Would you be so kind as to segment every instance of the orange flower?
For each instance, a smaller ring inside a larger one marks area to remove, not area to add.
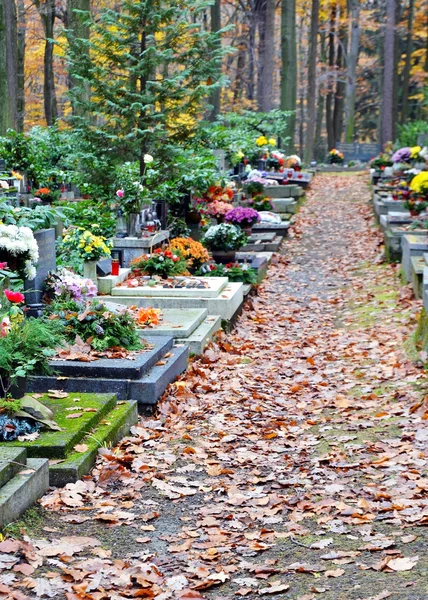
[[[140,308],[137,313],[136,318],[137,324],[141,327],[155,326],[158,325],[161,319],[161,310],[149,307],[150,308]]]

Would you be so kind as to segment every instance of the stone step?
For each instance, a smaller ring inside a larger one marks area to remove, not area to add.
[[[84,438],[79,442],[86,445],[88,449],[83,452],[72,451],[64,461],[51,463],[49,467],[49,482],[50,486],[64,487],[67,483],[76,481],[88,473],[95,463],[99,448],[109,446],[113,446],[129,434],[130,428],[138,422],[137,401],[127,401],[121,402],[109,413],[105,417],[99,425]]]
[[[114,359],[102,358],[98,360],[89,362],[57,360],[50,361],[50,365],[54,371],[61,376],[70,377],[86,377],[89,371],[91,379],[96,377],[116,379],[120,378],[139,379],[146,373],[172,348],[173,340],[172,336],[150,336],[150,330],[145,330],[143,337],[152,348],[141,353],[134,359]]]
[[[49,469],[48,460],[43,458],[29,458],[25,467],[21,470],[4,485],[0,489],[0,527],[4,527],[9,523],[17,519],[35,502],[46,493],[49,486]]]
[[[293,215],[297,209],[297,201],[292,198],[279,198],[277,199],[272,199],[272,203],[276,212],[280,214],[288,213]]]
[[[0,448],[0,488],[16,475],[27,463],[27,452],[25,448],[9,447],[5,446]]]
[[[162,312],[162,319],[158,325],[145,329],[140,329],[139,332],[140,337],[147,339],[147,336],[167,336],[176,339],[189,338],[205,320],[208,315],[207,309],[192,308],[182,309],[164,309]]]
[[[160,285],[152,287],[148,285],[133,287],[116,287],[112,289],[111,295],[114,297],[129,296],[154,298],[159,297],[184,298],[216,298],[224,289],[227,285],[228,281],[226,277],[198,278],[192,278],[176,277],[178,281],[187,279],[190,284],[198,285],[201,287],[171,287]]]
[[[260,222],[253,226],[253,231],[260,232],[271,231],[275,231],[277,234],[285,237],[287,235],[289,227],[290,227],[290,223],[289,219],[282,221],[281,223],[274,223]],[[290,219],[291,214],[287,214]]]
[[[154,407],[169,383],[173,382],[187,367],[187,362],[189,351],[187,345],[172,346],[169,351],[147,372],[140,379],[131,379],[123,377],[112,378],[107,376],[101,377],[93,376],[89,368],[86,377],[64,377],[40,376],[32,378],[32,387],[37,389],[36,391],[59,390],[76,394],[90,392],[95,396],[109,393],[113,393],[121,400],[136,400],[141,411],[146,406]]]
[[[28,458],[43,458],[62,459],[67,457],[74,446],[80,442],[86,434],[99,424],[102,419],[116,406],[116,398],[109,388],[106,394],[79,394],[58,399],[45,396],[40,398],[40,402],[45,405],[53,411],[55,420],[62,429],[58,431],[43,429],[37,439],[33,441],[25,441],[1,442],[0,447],[18,447],[26,449]],[[61,378],[35,377],[32,380],[37,392],[46,392],[52,389],[63,390]],[[45,379],[52,379],[58,386],[47,386]],[[79,417],[69,417],[79,413]],[[85,392],[81,388],[79,392]]]
[[[165,309],[198,308],[206,309],[209,315],[220,315],[223,320],[230,321],[242,304],[243,298],[242,283],[228,283],[218,296],[214,298],[188,297],[177,297],[177,298],[165,296],[161,297],[139,297],[132,295],[132,290],[128,289],[128,295],[124,296],[105,296],[104,300],[130,306],[159,308],[163,310]]]
[[[188,346],[190,354],[194,355],[198,355],[202,354],[205,348],[215,335],[221,328],[221,317],[216,315],[212,316],[207,316],[205,319],[192,334],[187,337],[179,339],[178,342],[189,345]]]

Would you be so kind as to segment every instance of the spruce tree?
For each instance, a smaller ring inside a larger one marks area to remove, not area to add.
[[[69,69],[74,86],[71,92],[73,105],[81,105],[71,118],[74,127],[81,131],[83,135],[104,150],[108,147],[115,157],[125,160],[139,160],[142,174],[144,170],[144,155],[166,146],[166,142],[183,141],[193,133],[199,116],[206,107],[203,102],[221,82],[218,64],[225,51],[218,42],[222,32],[208,31],[204,28],[204,16],[212,3],[208,0],[123,0],[112,8],[103,9],[95,16],[88,14],[83,15],[91,32],[90,39],[75,39],[69,34]],[[83,92],[90,88],[90,97]]]

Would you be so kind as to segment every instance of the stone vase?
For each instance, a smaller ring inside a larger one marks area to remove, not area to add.
[[[213,250],[211,253],[213,258],[216,263],[225,264],[231,263],[235,262],[236,255],[236,251],[217,250]]]
[[[97,284],[97,261],[86,261],[84,264],[84,277],[93,281],[96,286]]]

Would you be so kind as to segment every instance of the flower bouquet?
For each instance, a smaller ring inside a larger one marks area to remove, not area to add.
[[[233,199],[234,194],[234,190],[231,185],[224,186],[215,185],[210,187],[204,196],[205,201],[209,203],[214,201],[218,201],[229,202]]]
[[[274,209],[273,205],[269,197],[260,194],[253,197],[249,202],[254,210],[259,211],[273,211]]]
[[[207,277],[228,277],[230,282],[240,282],[253,285],[257,283],[257,278],[256,271],[247,263],[235,263],[231,262],[224,265],[222,264],[213,264],[207,265],[200,270],[198,274]]]
[[[54,191],[47,187],[42,187],[40,188],[34,192],[34,197],[39,199],[43,202],[47,203],[51,203],[56,200],[58,199],[59,195],[58,191]]]
[[[332,149],[329,153],[328,159],[329,163],[333,165],[333,164],[342,165],[344,161],[344,154],[338,150],[336,149]]]
[[[209,261],[209,254],[206,248],[199,242],[189,238],[178,237],[172,240],[169,245],[169,249],[173,252],[179,252],[182,257],[186,260],[189,271],[193,273],[197,270],[204,264]]]
[[[168,250],[162,250],[158,248],[150,255],[145,254],[131,261],[130,265],[134,275],[143,274],[151,276],[158,276],[164,279],[171,277],[183,275],[187,274],[187,264],[179,250],[174,251]]]
[[[203,245],[211,251],[215,262],[225,263],[234,262],[236,251],[246,244],[248,239],[242,229],[226,222],[215,226],[211,226],[207,231],[202,241]]]
[[[63,266],[71,266],[78,274],[83,274],[85,278],[91,279],[96,284],[97,280],[96,267],[96,262],[103,258],[108,258],[111,254],[112,242],[102,236],[98,236],[83,228],[74,226],[66,231],[62,241],[59,246],[59,252]]]
[[[383,153],[374,158],[370,163],[370,167],[374,169],[383,171],[386,167],[389,167],[393,165],[393,162],[391,156],[387,154]]]
[[[233,210],[233,205],[222,201],[214,200],[207,205],[205,212],[208,215],[216,219],[218,223],[222,223],[226,215],[232,208]]]
[[[67,300],[75,300],[79,301],[91,298],[96,297],[98,292],[97,287],[91,279],[84,278],[66,269],[62,268],[55,273],[50,273],[45,282],[45,288],[49,297],[64,301]]]
[[[231,223],[238,226],[242,229],[249,235],[251,234],[251,230],[253,225],[261,220],[260,216],[257,210],[249,208],[239,206],[234,208],[227,213],[224,220],[228,223]]]
[[[36,275],[36,267],[39,257],[38,245],[30,228],[25,226],[19,227],[15,225],[5,225],[0,222],[0,259],[5,261],[8,265],[10,270],[15,272],[24,279],[33,280]]]

